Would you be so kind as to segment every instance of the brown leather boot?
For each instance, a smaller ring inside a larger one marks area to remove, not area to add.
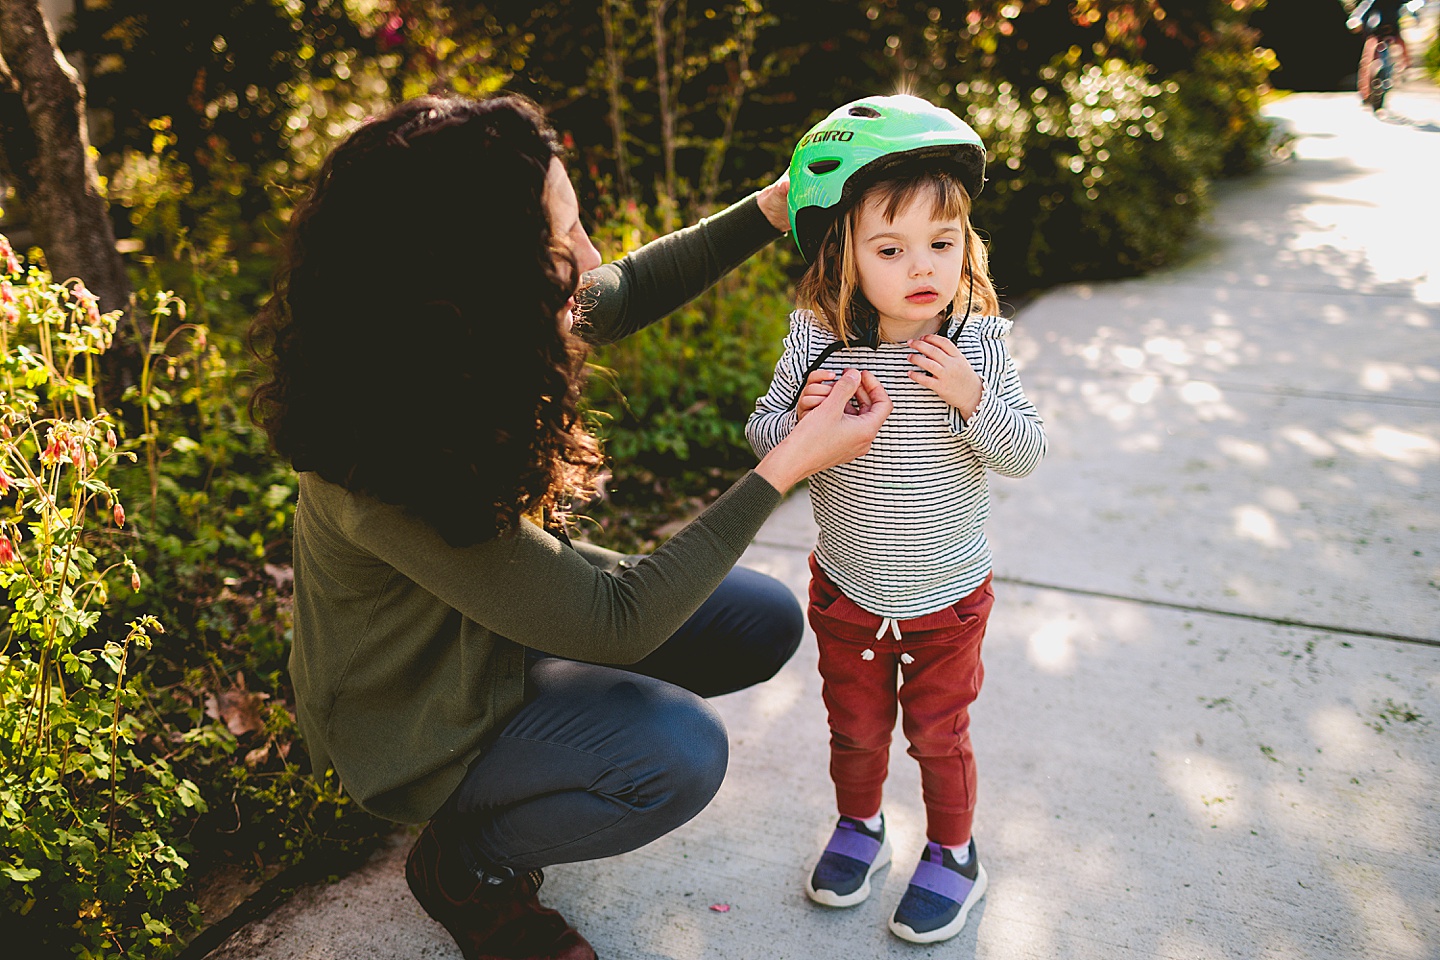
[[[495,884],[477,878],[464,863],[456,838],[443,824],[438,831],[433,820],[420,834],[406,861],[406,878],[413,895],[428,914],[444,926],[459,945],[465,960],[596,960],[595,950],[555,910],[542,906],[535,895],[544,879],[539,869]]]

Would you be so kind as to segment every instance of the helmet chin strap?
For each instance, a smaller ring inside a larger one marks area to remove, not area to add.
[[[858,293],[854,299],[853,303],[860,315],[856,325],[856,336],[850,345],[878,349],[880,338],[880,323],[878,311],[862,293]]]
[[[969,255],[969,244],[971,229],[967,219],[964,238],[965,250],[965,266],[968,279],[967,305],[965,313],[954,333],[949,338],[958,346],[959,338],[971,315],[973,307],[974,275],[972,261]],[[945,318],[942,321],[942,325],[948,322],[953,315],[954,309],[954,300],[952,300]]]

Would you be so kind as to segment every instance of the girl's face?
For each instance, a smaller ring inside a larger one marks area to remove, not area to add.
[[[883,339],[902,342],[938,331],[942,312],[958,293],[964,262],[964,225],[962,219],[935,219],[933,194],[926,189],[897,210],[893,221],[885,219],[887,202],[883,196],[872,196],[861,203],[851,238],[860,289],[879,314]]]
[[[567,250],[582,274],[600,266],[601,258],[580,221],[578,199],[563,165],[558,159],[551,159],[543,194],[549,216],[552,235],[555,241]],[[567,303],[565,313],[560,319],[563,327],[567,330],[573,325],[576,303],[573,295]],[[561,261],[562,266],[568,269],[568,265]]]

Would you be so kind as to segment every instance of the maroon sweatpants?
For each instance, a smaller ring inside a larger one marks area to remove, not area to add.
[[[949,846],[964,844],[970,838],[976,797],[976,777],[967,710],[979,694],[983,678],[981,646],[994,597],[990,579],[953,606],[931,614],[899,622],[901,640],[888,631],[876,640],[881,618],[860,608],[829,579],[812,557],[808,616],[819,643],[819,666],[831,733],[831,773],[840,814],[867,818],[880,810],[891,740],[898,709],[903,707],[903,730],[909,743],[908,752],[920,765],[928,839]],[[897,691],[897,672],[903,679]],[[914,662],[902,662],[907,653]]]

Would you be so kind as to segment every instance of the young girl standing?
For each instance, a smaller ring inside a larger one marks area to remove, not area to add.
[[[837,109],[799,141],[791,163],[789,207],[795,240],[809,265],[772,383],[747,425],[747,436],[761,456],[776,445],[831,392],[839,372],[854,367],[872,373],[893,401],[893,412],[866,455],[812,476],[809,487],[820,536],[811,557],[810,622],[817,636],[839,821],[805,888],[815,902],[838,907],[857,905],[870,894],[870,878],[891,856],[881,806],[892,729],[900,708],[910,753],[920,764],[929,841],[889,925],[894,934],[915,942],[936,942],[957,934],[988,883],[971,834],[977,786],[967,711],[982,683],[981,644],[992,603],[990,550],[982,527],[988,514],[987,469],[1018,478],[1033,471],[1045,452],[1044,424],[1023,390],[1003,340],[1012,323],[1000,317],[983,244],[969,223],[970,202],[983,183],[984,146],[973,130],[955,114],[912,96],[868,97]]]

